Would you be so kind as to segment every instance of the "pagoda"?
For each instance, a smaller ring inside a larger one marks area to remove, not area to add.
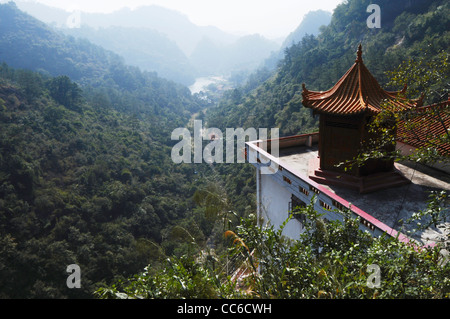
[[[352,161],[364,147],[366,147],[375,134],[369,132],[369,125],[374,116],[380,113],[383,106],[388,105],[393,106],[398,113],[418,106],[421,100],[409,101],[402,97],[406,91],[406,87],[400,91],[392,92],[384,90],[362,62],[362,47],[360,43],[357,52],[357,56],[354,64],[331,89],[321,92],[308,90],[304,83],[302,95],[304,106],[312,109],[314,113],[319,115],[319,135],[318,158],[310,163],[309,177],[319,183],[345,186],[354,188],[363,193],[404,184],[409,182],[395,167],[393,160],[385,158],[375,159],[370,159],[361,166],[354,165],[350,168],[340,164]],[[395,126],[390,128],[395,130]],[[390,151],[389,147],[385,150]]]

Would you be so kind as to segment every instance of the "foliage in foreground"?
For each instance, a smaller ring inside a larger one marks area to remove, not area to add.
[[[219,257],[208,254],[200,254],[196,257],[166,258],[166,267],[151,271],[151,267],[147,267],[144,272],[128,280],[97,290],[95,294],[99,298],[299,298],[348,298],[357,299],[380,298],[434,298],[438,299],[450,297],[450,264],[441,252],[443,248],[439,245],[432,247],[420,247],[412,243],[404,243],[395,238],[384,236],[375,239],[368,233],[358,229],[359,223],[344,212],[340,212],[344,218],[343,223],[337,221],[325,222],[323,218],[315,212],[312,204],[302,210],[308,219],[300,241],[292,241],[283,236],[283,227],[276,229],[269,227],[261,229],[251,218],[243,220],[235,232],[225,232],[233,240],[230,244],[229,260],[238,256],[245,257],[242,265],[247,269],[247,275],[236,281],[224,271],[225,256]]]

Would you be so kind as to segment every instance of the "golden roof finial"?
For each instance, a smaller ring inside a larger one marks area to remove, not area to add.
[[[362,44],[360,43],[358,47],[357,56],[357,58],[355,62],[362,62]]]

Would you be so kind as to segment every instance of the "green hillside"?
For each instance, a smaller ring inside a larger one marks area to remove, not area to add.
[[[298,299],[345,298],[358,299],[449,298],[448,264],[432,254],[440,252],[442,246],[426,249],[418,249],[409,243],[404,245],[389,236],[374,239],[370,233],[358,231],[360,220],[347,218],[344,223],[327,221],[318,216],[312,204],[301,210],[309,221],[300,241],[292,242],[282,235],[283,225],[280,230],[269,226],[261,229],[255,225],[254,215],[226,233],[229,239],[230,258],[237,258],[251,274],[239,283],[243,289],[235,289],[238,285],[227,278],[225,254],[218,256],[200,247],[197,254],[167,259],[166,268],[161,269],[147,268],[133,278],[98,291],[98,297],[105,298],[230,298],[294,299],[293,310],[298,308]],[[246,85],[227,92],[222,100],[203,117],[209,127],[226,128],[268,128],[279,127],[281,136],[305,133],[317,129],[317,120],[302,104],[301,90],[304,82],[310,90],[328,90],[354,64],[358,44],[362,44],[364,62],[383,87],[389,90],[402,90],[405,78],[420,79],[407,85],[415,97],[426,89],[425,104],[448,98],[449,82],[450,5],[448,1],[409,0],[381,0],[376,2],[381,8],[381,29],[369,29],[365,23],[370,14],[366,10],[370,0],[347,0],[334,10],[330,25],[322,28],[319,36],[305,36],[299,43],[286,49],[284,57],[274,72],[263,69],[249,77]],[[254,195],[253,168],[249,165],[215,164],[215,170],[225,181],[232,208]],[[370,271],[366,266],[374,262],[383,270],[383,284],[375,289],[369,285]],[[448,211],[448,198],[443,192],[442,199],[433,200],[432,214]],[[389,71],[397,71],[400,65],[401,76],[391,81]],[[213,196],[205,196],[211,204],[216,204]]]
[[[185,126],[192,114],[202,108],[202,104],[192,96],[187,88],[145,72],[127,66],[116,56],[88,42],[80,42],[53,32],[43,24],[18,10],[13,4],[0,4],[0,162],[0,298],[44,298],[91,297],[96,286],[137,272],[159,256],[155,252],[155,243],[166,245],[169,253],[177,250],[180,245],[170,234],[172,227],[193,218],[194,203],[192,197],[201,180],[202,166],[173,165],[170,155],[174,142],[170,140],[172,129]],[[74,262],[84,269],[82,289],[68,289],[65,284],[68,275],[64,269]],[[207,236],[211,230],[210,224],[205,223],[198,231],[199,236]],[[201,224],[201,214],[196,223]]]
[[[316,131],[317,121],[301,103],[302,82],[311,90],[327,90],[353,65],[358,45],[362,42],[364,63],[386,89],[397,89],[397,83],[389,83],[386,71],[395,70],[402,62],[411,60],[425,66],[448,53],[450,4],[443,0],[378,0],[382,13],[381,29],[369,29],[366,24],[368,0],[347,0],[335,9],[330,23],[316,36],[308,36],[286,50],[275,71],[261,70],[251,75],[245,85],[230,91],[213,107],[190,93],[188,88],[126,64],[121,57],[89,42],[58,33],[43,23],[22,12],[12,3],[0,4],[0,298],[92,298],[99,287],[108,286],[139,273],[150,263],[152,276],[160,271],[175,280],[173,273],[186,275],[200,264],[193,262],[191,269],[173,268],[166,271],[163,261],[172,256],[195,257],[207,248],[215,249],[218,258],[210,261],[217,269],[225,266],[220,256],[224,230],[235,229],[240,217],[248,216],[256,210],[254,170],[249,164],[173,164],[170,151],[176,142],[171,140],[171,132],[177,127],[188,127],[193,118],[203,119],[205,126],[221,128],[280,128],[280,136]],[[442,67],[442,74],[426,84],[432,89],[425,102],[439,101],[448,88],[450,73]],[[82,268],[82,289],[68,289],[66,266],[76,263]],[[412,91],[421,91],[417,83],[408,83]],[[200,278],[203,273],[197,271],[192,278]],[[199,287],[202,297],[209,293]]]
[[[333,86],[354,62],[358,45],[362,42],[364,63],[384,88],[392,90],[402,89],[402,87],[389,87],[385,72],[395,70],[403,61],[424,59],[423,66],[443,51],[448,53],[450,38],[449,19],[450,7],[448,1],[427,1],[423,0],[409,1],[378,1],[381,11],[381,29],[371,29],[367,27],[366,21],[370,14],[365,11],[370,1],[362,0],[354,0],[342,3],[335,8],[330,24],[322,29],[318,36],[306,36],[299,43],[287,48],[278,68],[267,81],[263,76],[260,85],[255,88],[254,82],[251,86],[238,88],[228,93],[217,108],[211,110],[208,117],[208,122],[211,127],[243,127],[280,128],[280,135],[285,136],[308,132],[316,129],[317,122],[301,104],[302,82],[311,90],[326,90]],[[448,87],[450,74],[447,74],[436,83],[432,83],[433,87],[443,93]],[[427,97],[426,102],[433,102],[440,97],[436,95]],[[415,83],[408,83],[410,89],[414,89]]]

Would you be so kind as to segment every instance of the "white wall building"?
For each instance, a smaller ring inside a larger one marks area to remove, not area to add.
[[[295,207],[309,204],[315,195],[315,210],[323,215],[326,220],[344,220],[340,211],[350,211],[353,216],[359,219],[361,228],[376,236],[386,233],[403,241],[411,240],[405,234],[414,227],[404,222],[415,213],[426,208],[430,191],[450,191],[450,175],[446,171],[408,163],[396,163],[390,158],[371,159],[362,165],[345,170],[337,164],[354,159],[361,146],[373,147],[369,140],[378,137],[368,128],[372,120],[385,107],[391,107],[396,112],[412,112],[417,120],[417,125],[412,134],[402,131],[400,124],[396,133],[400,140],[396,147],[412,151],[431,136],[434,141],[442,132],[442,123],[450,124],[448,112],[440,114],[438,120],[430,120],[435,112],[426,113],[431,108],[448,108],[448,101],[433,106],[421,107],[422,99],[410,101],[402,97],[406,89],[396,92],[384,91],[364,65],[362,58],[362,49],[360,44],[354,64],[331,90],[317,92],[309,90],[303,85],[303,105],[320,115],[319,133],[300,135],[264,141],[260,140],[246,143],[246,160],[256,166],[258,219],[262,226],[269,223],[277,228],[287,220]],[[415,235],[414,239],[426,244],[448,240],[449,223]],[[288,222],[284,230],[285,235],[297,240],[303,230],[302,216],[297,216]],[[445,156],[450,155],[450,144],[445,142],[436,148]],[[387,152],[396,148],[391,145],[387,145]]]
[[[309,204],[315,195],[315,210],[320,213],[328,220],[343,220],[343,216],[337,212],[341,210],[349,210],[353,217],[360,219],[360,228],[376,236],[386,233],[403,241],[410,240],[405,234],[409,229],[407,225],[402,223],[414,213],[426,207],[427,191],[434,190],[445,190],[450,191],[450,175],[422,166],[411,167],[404,164],[396,164],[396,168],[402,172],[406,178],[410,179],[410,184],[389,188],[366,194],[362,194],[355,190],[341,186],[320,184],[309,178],[310,162],[317,157],[317,142],[319,137],[319,133],[315,133],[279,139],[279,156],[275,157],[270,152],[270,142],[254,141],[246,143],[246,157],[248,162],[253,164],[256,169],[257,191],[257,213],[260,226],[270,224],[278,228],[287,220],[296,206]],[[445,237],[445,229],[449,227],[448,223],[440,228],[423,232],[414,238],[424,244],[431,244]],[[302,215],[289,221],[284,229],[284,235],[293,239],[298,239],[303,230]],[[312,144],[307,143],[312,140]]]

